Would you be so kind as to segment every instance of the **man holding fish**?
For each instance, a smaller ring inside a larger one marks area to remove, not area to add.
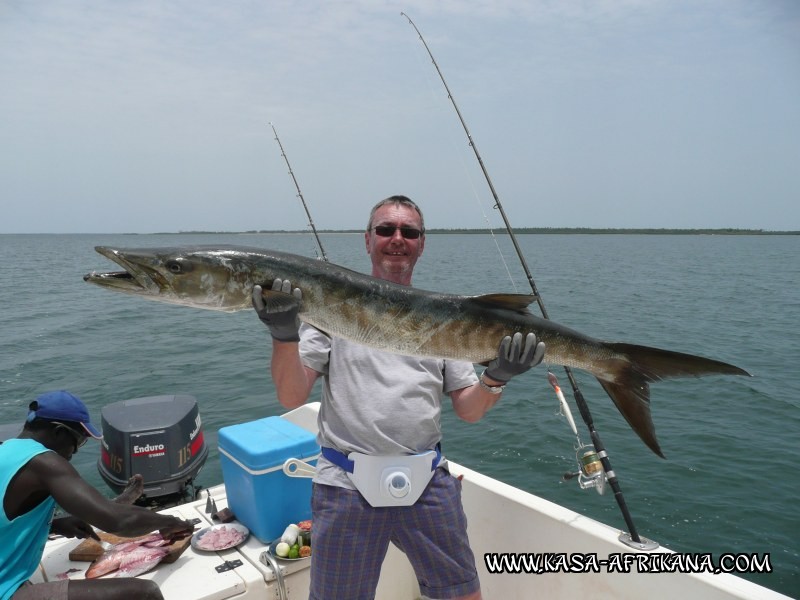
[[[128,504],[136,499],[125,493],[115,501],[107,499],[83,479],[70,463],[71,458],[89,438],[100,439],[101,435],[91,422],[87,408],[80,399],[66,391],[53,391],[41,395],[31,404],[22,432],[16,437],[0,444],[0,494],[4,508],[0,516],[0,600],[127,600],[133,598],[144,600],[164,599],[156,582],[129,577],[104,580],[64,580],[35,584],[28,581],[38,568],[49,533],[71,537],[100,539],[93,527],[125,537],[137,536],[157,530],[164,536],[187,536],[193,532],[193,523]],[[56,503],[71,516],[53,519]]]
[[[502,337],[497,356],[478,379],[471,362],[446,359],[411,357],[372,348],[321,331],[298,321],[298,303],[287,303],[284,311],[267,310],[260,285],[253,288],[253,305],[273,337],[271,371],[281,405],[292,409],[306,402],[317,379],[323,377],[322,405],[319,418],[319,440],[324,452],[318,462],[312,499],[314,542],[311,599],[349,598],[373,598],[390,540],[407,555],[416,572],[421,591],[428,598],[480,599],[481,595],[474,557],[469,545],[460,495],[460,482],[448,473],[441,451],[441,399],[447,394],[458,417],[476,423],[498,400],[509,380],[541,362],[545,348],[533,333]],[[410,287],[415,264],[425,249],[424,220],[419,207],[406,196],[393,196],[379,202],[371,211],[365,238],[366,250],[371,259],[373,277]],[[302,293],[286,279],[275,279],[268,293],[283,292],[302,300]],[[354,552],[341,551],[343,542]]]

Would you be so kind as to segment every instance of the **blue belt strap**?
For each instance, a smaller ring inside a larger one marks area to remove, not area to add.
[[[343,469],[345,472],[353,473],[354,469],[354,462],[347,457],[344,453],[332,448],[323,446],[321,449],[322,454],[327,460]],[[435,470],[440,462],[442,457],[441,453],[440,444],[437,444],[435,448],[436,454],[432,461],[431,471]]]

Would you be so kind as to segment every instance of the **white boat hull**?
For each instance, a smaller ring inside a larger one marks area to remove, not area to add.
[[[599,563],[617,555],[631,555],[637,551],[619,541],[620,531],[536,496],[451,462],[450,469],[455,476],[463,476],[463,504],[469,520],[469,534],[480,576],[483,597],[487,599],[521,600],[536,597],[555,599],[672,599],[679,598],[777,600],[788,597],[732,575],[638,572],[634,560],[629,573],[611,572],[603,566],[598,572],[489,573],[483,555],[494,553],[571,557],[578,553]],[[166,600],[206,600],[283,598],[273,569],[259,558],[267,547],[252,536],[238,549],[216,552],[202,552],[189,547],[175,563],[159,565],[155,570],[140,576],[157,581]],[[398,549],[391,547],[383,566],[377,597],[381,600],[413,600],[421,597],[410,563]],[[62,538],[48,542],[42,564],[32,581],[52,580],[71,569],[81,569],[69,577],[81,579],[89,563],[69,561],[68,554],[80,541]],[[287,599],[307,600],[310,580],[310,560],[280,561]],[[200,500],[165,510],[186,519],[200,518],[202,527],[213,523],[206,511],[206,495]],[[316,432],[317,402],[283,415],[288,420]],[[208,490],[220,510],[227,505],[224,484]],[[241,565],[219,573],[216,567],[239,560]],[[670,550],[660,548],[651,552],[672,554]]]

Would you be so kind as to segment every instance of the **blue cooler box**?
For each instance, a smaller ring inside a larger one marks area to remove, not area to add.
[[[226,427],[219,429],[218,445],[224,482],[226,489],[228,506],[239,522],[245,525],[263,543],[269,543],[281,536],[287,525],[311,518],[311,479],[286,476],[282,469],[285,461],[290,458],[302,459],[314,465],[321,451],[314,434],[280,417],[275,416]]]

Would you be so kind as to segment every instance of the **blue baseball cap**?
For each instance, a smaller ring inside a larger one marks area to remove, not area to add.
[[[102,435],[91,423],[87,407],[79,398],[64,390],[46,392],[38,396],[35,402],[31,403],[27,421],[32,421],[37,418],[54,421],[68,421],[80,423],[88,435],[96,439],[101,439]]]

